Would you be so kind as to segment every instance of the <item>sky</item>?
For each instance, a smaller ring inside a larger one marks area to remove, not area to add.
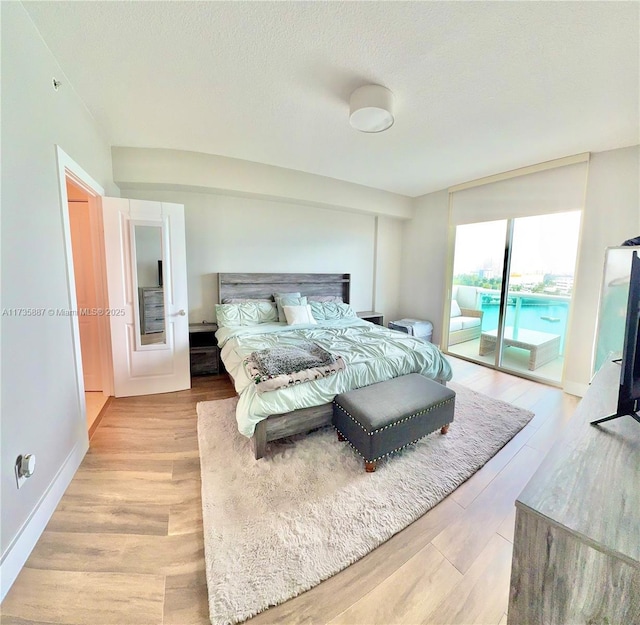
[[[511,270],[511,274],[543,274],[547,273],[572,275],[574,273],[580,227],[580,211],[515,219]],[[454,268],[454,275],[477,272],[482,269],[493,269],[495,277],[499,277],[502,270],[506,228],[506,220],[494,221],[458,226],[456,230],[456,242]]]

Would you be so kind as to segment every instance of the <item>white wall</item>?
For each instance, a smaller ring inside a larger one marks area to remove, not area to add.
[[[565,390],[577,394],[584,394],[591,376],[590,367],[604,257],[604,249],[608,246],[618,245],[626,239],[640,235],[640,146],[636,146],[592,154],[589,168],[578,270],[575,282],[573,319],[567,344],[565,372]],[[442,335],[442,315],[444,302],[446,263],[448,244],[448,192],[444,190],[414,199],[415,218],[403,224],[400,301],[402,315],[428,319],[434,323],[434,342],[439,343]]]
[[[400,289],[400,316],[429,320],[434,326],[432,342],[439,344],[442,334],[442,321],[444,282],[446,268],[448,225],[448,191],[443,190],[414,199],[415,215],[413,219],[403,223]]]
[[[201,190],[212,191],[222,194],[241,195],[302,205],[341,209],[404,219],[412,217],[412,198],[336,179],[270,165],[203,153],[175,150],[114,147],[112,151],[114,180],[121,188],[128,187],[138,188],[148,185],[169,190],[187,189],[196,192]]]
[[[413,202],[408,197],[308,173],[212,155],[174,150],[114,147],[112,151],[114,179],[127,197],[175,202],[185,204],[186,214],[190,320],[194,322],[213,319],[213,306],[217,300],[217,272],[348,272],[352,274],[351,301],[356,310],[370,310],[373,306],[389,320],[396,317],[398,309],[400,251],[402,222],[413,215]]]
[[[113,195],[119,192],[111,181],[111,158],[109,148],[88,112],[71,88],[20,3],[4,1],[1,5],[2,63],[2,152],[1,199],[2,311],[17,308],[69,308],[69,296],[55,145],[57,144]],[[1,319],[2,357],[1,384],[2,391],[0,475],[1,505],[2,596],[8,588],[32,545],[34,523],[43,521],[41,512],[60,489],[86,448],[87,430],[80,408],[72,343],[72,325],[69,317],[43,316],[12,316],[4,314]],[[14,476],[15,458],[22,453],[34,453],[37,458],[36,473],[17,491]],[[57,93],[52,87],[53,76],[63,82]]]
[[[385,326],[390,321],[399,319],[400,303],[400,284],[403,226],[405,222],[380,216],[377,220],[375,279],[375,291],[373,307],[375,311],[383,313]]]
[[[636,146],[592,154],[589,166],[582,234],[574,292],[573,313],[569,339],[567,343],[565,373],[565,389],[570,392],[583,395],[591,378],[591,360],[606,247],[620,245],[624,240],[640,235],[640,146]]]
[[[189,318],[192,323],[214,319],[214,307],[218,300],[217,274],[221,272],[325,272],[352,273],[351,302],[356,310],[371,310],[373,293],[375,216],[246,197],[184,191],[128,188],[122,189],[122,196],[138,199],[148,199],[185,204],[188,285],[189,293]]]

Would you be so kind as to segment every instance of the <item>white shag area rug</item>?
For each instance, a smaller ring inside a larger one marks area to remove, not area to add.
[[[355,562],[429,510],[480,468],[533,417],[532,413],[452,383],[448,385],[456,392],[455,418],[446,436],[437,432],[379,463],[375,473],[365,473],[362,458],[346,443],[339,442],[332,427],[270,445],[266,459],[254,460],[249,440],[238,433],[235,416],[236,398],[198,403],[197,408],[201,470],[205,558],[211,623],[217,625],[239,622],[302,593]]]

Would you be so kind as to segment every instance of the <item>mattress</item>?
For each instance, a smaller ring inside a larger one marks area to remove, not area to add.
[[[330,403],[337,394],[410,373],[420,373],[432,379],[449,380],[452,375],[451,366],[437,347],[408,335],[355,318],[332,321],[322,321],[315,325],[303,325],[289,326],[278,323],[266,323],[253,326],[219,328],[216,334],[224,366],[232,378],[239,397],[236,415],[239,431],[248,438],[253,435],[256,424],[271,415],[283,413],[298,409]],[[344,357],[346,369],[334,375],[295,386],[259,394],[256,390],[255,385],[245,369],[244,360],[253,351],[281,345],[293,345],[301,341],[313,341],[332,353]]]

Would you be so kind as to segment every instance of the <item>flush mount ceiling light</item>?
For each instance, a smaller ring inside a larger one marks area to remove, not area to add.
[[[366,85],[355,90],[352,94],[350,100],[350,125],[357,130],[368,133],[375,133],[385,131],[394,124],[393,107],[393,93],[380,85]]]

